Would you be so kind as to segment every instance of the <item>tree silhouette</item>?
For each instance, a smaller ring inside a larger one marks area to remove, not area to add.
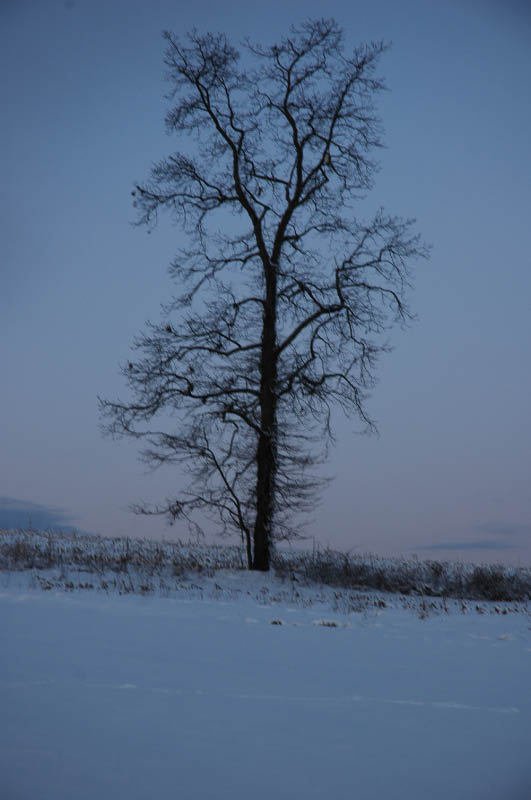
[[[357,207],[371,186],[377,165],[370,155],[381,145],[381,131],[373,100],[384,85],[374,74],[384,43],[362,45],[346,56],[342,30],[334,20],[310,20],[295,28],[277,44],[266,48],[244,42],[245,63],[223,34],[190,34],[184,45],[172,33],[164,32],[172,105],[166,117],[167,131],[181,135],[182,149],[152,166],[150,179],[133,191],[140,224],[154,225],[160,209],[169,210],[182,225],[188,241],[169,268],[180,292],[163,307],[163,318],[134,341],[139,358],[122,369],[133,399],[128,402],[100,400],[107,433],[143,440],[142,458],[150,465],[179,464],[191,479],[186,491],[153,508],[138,506],[135,511],[192,519],[195,510],[215,516],[223,531],[238,531],[245,543],[249,568],[268,570],[273,541],[297,534],[292,520],[313,507],[323,482],[312,467],[326,456],[333,405],[357,416],[368,430],[374,427],[366,409],[367,391],[373,386],[376,358],[387,349],[383,334],[391,326],[411,317],[405,299],[411,261],[427,253],[411,223],[380,210],[368,221],[358,217]]]

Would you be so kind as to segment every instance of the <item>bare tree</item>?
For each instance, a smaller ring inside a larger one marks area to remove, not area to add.
[[[100,401],[108,434],[143,439],[142,458],[151,466],[180,463],[191,479],[187,491],[154,508],[136,507],[136,511],[192,519],[193,511],[212,513],[226,531],[239,531],[245,543],[249,568],[268,570],[273,540],[294,535],[293,517],[313,507],[322,481],[312,470],[332,437],[330,417],[334,404],[357,416],[368,430],[374,427],[365,407],[367,392],[373,385],[376,359],[387,347],[383,335],[389,327],[410,317],[404,296],[412,260],[427,253],[410,221],[379,212],[367,222],[357,215],[357,205],[371,187],[376,166],[370,154],[381,145],[381,131],[373,100],[384,85],[374,71],[385,44],[362,45],[346,56],[342,31],[334,20],[310,20],[291,30],[290,35],[269,48],[244,42],[245,63],[223,34],[190,34],[184,45],[171,33],[164,33],[172,105],[165,120],[168,132],[182,135],[182,150],[153,165],[150,179],[133,191],[140,224],[154,225],[160,209],[169,209],[186,231],[188,247],[179,253],[169,270],[180,291],[163,309],[163,318],[135,341],[138,359],[123,368],[133,401]]]

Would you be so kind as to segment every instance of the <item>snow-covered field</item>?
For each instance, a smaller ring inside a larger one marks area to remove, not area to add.
[[[344,800],[529,800],[531,793],[531,620],[526,605],[452,602],[427,605],[425,600],[373,595],[359,603],[345,602],[332,589],[290,586],[274,577],[227,570],[182,581],[179,589],[139,595],[90,590],[65,591],[29,572],[0,573],[0,799],[5,800],[153,800],[158,798],[253,800],[294,798]]]

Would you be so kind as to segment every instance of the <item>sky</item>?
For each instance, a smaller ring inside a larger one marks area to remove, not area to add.
[[[344,28],[349,45],[378,39],[393,42],[379,68],[391,90],[378,98],[387,147],[380,155],[381,170],[369,201],[397,214],[416,217],[418,230],[433,249],[430,261],[418,266],[410,303],[418,318],[408,330],[392,332],[393,353],[382,358],[368,410],[378,423],[379,436],[361,436],[355,423],[336,417],[337,442],[326,469],[335,478],[306,529],[310,543],[358,552],[484,562],[531,564],[531,224],[531,102],[531,5],[517,0],[392,0],[268,3],[156,0],[1,0],[0,15],[2,193],[0,200],[0,527],[72,528],[109,535],[186,538],[186,527],[168,528],[161,518],[136,517],[127,509],[131,502],[164,500],[183,484],[176,470],[147,473],[130,441],[117,443],[100,436],[96,395],[113,398],[126,392],[117,366],[128,358],[132,341],[174,291],[166,267],[184,241],[180,229],[164,219],[152,233],[134,226],[131,188],[147,177],[151,163],[180,147],[164,130],[168,85],[164,80],[162,29],[225,31],[236,45],[246,36],[268,45],[308,16],[334,16]]]

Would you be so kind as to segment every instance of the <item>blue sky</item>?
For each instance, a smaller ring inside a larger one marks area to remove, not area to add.
[[[166,267],[182,242],[182,233],[166,220],[151,234],[132,226],[131,187],[146,177],[151,163],[179,146],[164,134],[165,92],[161,31],[224,30],[236,43],[246,36],[269,43],[283,34],[289,24],[311,16],[336,16],[352,45],[377,38],[394,42],[380,66],[390,89],[379,101],[388,145],[381,155],[381,171],[367,207],[382,203],[389,211],[418,218],[418,228],[434,249],[430,262],[419,266],[411,301],[419,320],[407,331],[393,333],[394,352],[382,360],[369,409],[379,424],[380,437],[359,437],[353,424],[337,418],[338,441],[327,470],[336,477],[307,532],[323,544],[358,551],[483,561],[531,563],[531,375],[529,354],[531,337],[531,103],[531,8],[526,2],[379,0],[368,2],[271,2],[267,4],[122,0],[4,0],[0,9],[0,56],[4,80],[1,87],[3,176],[0,314],[0,525],[33,524],[65,525],[111,535],[186,536],[186,529],[166,528],[162,520],[138,518],[126,511],[129,501],[162,499],[181,484],[176,472],[146,474],[131,443],[114,443],[99,436],[96,396],[124,394],[117,364],[127,358],[132,340],[172,291]]]

